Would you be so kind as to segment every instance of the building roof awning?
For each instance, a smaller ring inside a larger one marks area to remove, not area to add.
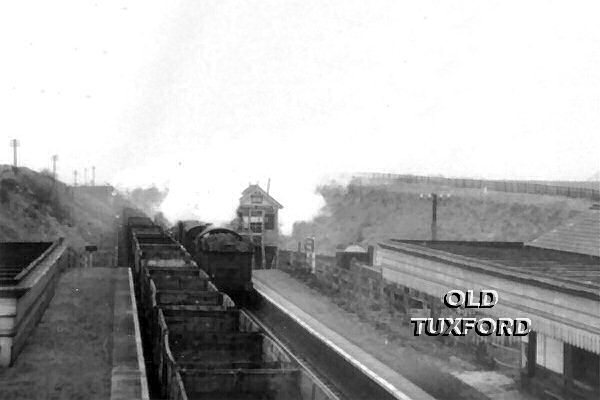
[[[595,256],[600,258],[600,211],[593,209],[583,213],[528,243],[529,246]]]
[[[462,268],[469,269],[517,281],[526,281],[531,284],[551,287],[555,290],[565,291],[582,296],[600,299],[600,258],[590,256],[528,246],[521,242],[440,241],[398,240],[394,239],[378,244],[381,248],[405,253],[446,263]]]

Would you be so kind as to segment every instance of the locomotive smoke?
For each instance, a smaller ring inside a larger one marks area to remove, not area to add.
[[[169,193],[161,206],[161,210],[170,221],[185,219],[197,219],[221,225],[229,223],[235,217],[235,213],[241,193],[247,186],[249,182],[254,184],[258,182],[266,191],[267,179],[265,174],[258,179],[243,179],[233,174],[225,179],[208,177],[197,181],[193,186],[186,185],[187,180],[179,178],[171,182]],[[308,179],[292,182],[276,177],[271,177],[271,187],[270,194],[285,206],[280,215],[280,227],[283,234],[290,234],[294,221],[308,220],[318,213],[323,203],[322,197],[314,192],[317,183]]]
[[[116,178],[120,187],[147,186],[155,185],[161,189],[169,191],[159,209],[170,222],[185,219],[197,219],[218,224],[227,224],[235,218],[235,213],[241,193],[250,183],[254,184],[258,182],[263,189],[267,190],[267,180],[271,179],[270,194],[285,207],[279,212],[281,233],[290,234],[294,222],[309,220],[318,214],[324,204],[323,198],[315,192],[316,187],[334,178],[338,182],[344,183],[348,176],[344,177],[338,172],[366,168],[371,159],[354,157],[344,160],[331,156],[331,150],[336,144],[335,138],[324,137],[320,146],[301,141],[291,146],[285,138],[271,140],[272,145],[266,148],[254,148],[257,139],[267,140],[266,136],[258,131],[235,139],[235,146],[225,141],[206,142],[200,134],[187,149],[178,148],[168,153],[159,145],[150,143],[146,149],[151,154],[160,154],[160,157],[147,157],[135,167],[122,170]],[[346,144],[344,149],[350,153],[356,153],[361,144]],[[257,157],[248,157],[255,150],[260,150]],[[287,151],[270,151],[279,148]],[[156,158],[162,160],[158,164]]]
[[[291,233],[293,222],[312,219],[324,204],[322,197],[315,192],[316,187],[325,180],[326,176],[315,171],[296,171],[282,163],[280,168],[272,168],[267,165],[257,166],[252,169],[245,168],[243,160],[236,163],[236,154],[229,159],[208,155],[201,160],[191,157],[181,163],[173,158],[159,168],[155,165],[140,165],[136,168],[123,171],[119,178],[119,187],[130,187],[134,185],[150,186],[155,185],[168,193],[160,205],[160,210],[170,222],[188,219],[196,219],[220,225],[229,224],[235,217],[235,213],[241,193],[249,183],[259,183],[263,189],[267,190],[267,180],[271,178],[270,194],[285,207],[280,213],[280,228],[285,235]]]

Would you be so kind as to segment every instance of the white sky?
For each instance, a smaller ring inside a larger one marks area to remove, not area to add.
[[[9,138],[20,139],[20,162],[35,169],[49,167],[51,154],[59,154],[59,176],[71,183],[73,169],[97,166],[97,181],[133,186],[155,183],[172,191],[163,208],[170,218],[189,216],[195,209],[203,218],[224,219],[232,215],[240,193],[249,182],[272,180],[271,193],[283,204],[282,219],[288,228],[293,220],[311,217],[320,204],[312,189],[325,173],[371,171],[497,178],[586,179],[600,170],[600,1],[396,1],[308,0],[115,2],[78,0],[70,2],[3,2],[0,6],[0,145],[0,163],[12,162]]]

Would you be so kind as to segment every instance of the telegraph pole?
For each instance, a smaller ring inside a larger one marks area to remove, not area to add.
[[[87,175],[88,169],[86,168],[84,168],[84,186],[87,185],[88,181],[87,180]]]
[[[58,155],[52,155],[51,160],[52,158],[53,168],[53,179],[56,180],[56,163],[58,159]]]
[[[432,198],[432,216],[431,229],[432,241],[436,241],[437,239],[437,204],[438,196],[435,192],[431,194]]]
[[[432,208],[431,231],[431,241],[437,241],[437,213],[438,199],[442,200],[450,197],[450,194],[445,194],[431,193],[426,195],[427,199],[432,199]],[[420,194],[420,198],[423,199],[425,198],[425,194]]]
[[[74,181],[73,186],[76,187],[77,185],[77,177],[78,173],[77,170],[74,170],[73,173],[74,177]]]
[[[10,142],[10,146],[13,147],[13,166],[16,170],[17,166],[17,147],[21,146],[20,145],[19,141],[16,139],[12,139]]]
[[[95,170],[96,170],[95,166],[92,166],[92,175],[91,186],[95,186]]]

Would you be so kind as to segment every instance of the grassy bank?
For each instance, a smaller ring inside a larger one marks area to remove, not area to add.
[[[589,207],[590,203],[586,201],[553,196],[491,192],[478,189],[464,189],[421,184],[403,184],[395,186],[340,186],[332,185],[322,186],[318,190],[325,200],[325,206],[312,220],[294,224],[292,235],[284,240],[281,247],[295,249],[297,242],[308,236],[315,236],[317,253],[333,254],[337,244],[359,243],[365,244],[393,238],[414,239],[430,239],[431,201],[427,197],[427,193],[451,194],[438,202],[438,239],[453,240],[529,241],[552,229]]]

